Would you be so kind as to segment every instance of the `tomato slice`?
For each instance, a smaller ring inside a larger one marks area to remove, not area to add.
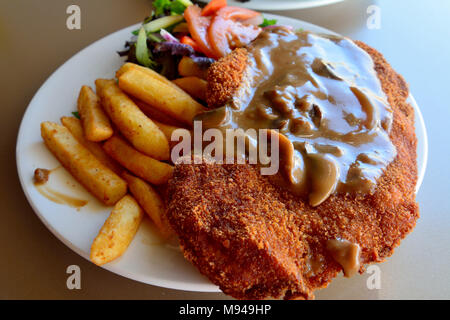
[[[216,13],[219,16],[223,17],[224,19],[241,20],[246,20],[254,17],[260,15],[260,13],[249,9],[238,7],[231,6],[227,6],[222,8]]]
[[[190,5],[184,12],[184,17],[188,25],[189,31],[192,37],[198,45],[202,52],[209,57],[213,58],[217,58],[209,42],[208,29],[211,23],[211,17],[205,17],[201,16],[201,8],[195,5]]]
[[[202,16],[209,16],[213,14],[220,9],[227,6],[227,0],[212,0],[204,7],[201,13]]]
[[[245,25],[239,22],[228,19],[224,19],[221,15],[214,16],[214,18],[208,30],[209,41],[216,57],[222,57],[228,54],[235,48],[247,45],[257,37],[261,31],[261,28],[253,25]]]
[[[180,38],[180,42],[183,44],[185,44],[191,46],[195,51],[202,52],[202,51],[198,44],[193,39],[188,36],[183,36]]]

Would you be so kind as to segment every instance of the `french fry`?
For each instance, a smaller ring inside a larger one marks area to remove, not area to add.
[[[113,130],[108,118],[102,109],[100,104],[100,100],[90,87],[86,86],[82,86],[78,99],[78,103],[77,104],[79,113],[84,130],[84,134],[87,140],[97,142],[105,140],[109,138],[113,135]]]
[[[119,80],[119,87],[126,92],[135,97],[166,113],[172,117],[188,125],[192,126],[193,118],[198,114],[206,111],[206,108],[201,105],[185,92],[184,91],[175,89],[172,85],[167,84],[166,82],[160,81],[137,69],[131,69],[120,75]]]
[[[115,160],[108,156],[101,146],[98,142],[88,141],[85,136],[82,125],[80,120],[74,117],[62,117],[61,122],[79,142],[85,147],[101,162],[106,166],[119,175],[122,173],[123,169]]]
[[[140,205],[149,216],[155,224],[159,230],[162,235],[166,238],[170,237],[173,232],[169,224],[165,215],[165,208],[164,203],[159,194],[145,181],[124,171],[123,176],[128,183],[129,189],[131,193]]]
[[[131,99],[119,88],[114,80],[97,79],[96,82],[97,92],[100,97],[104,107],[111,119],[121,132],[131,143],[136,149],[149,156],[159,160],[165,160],[169,159],[169,146],[167,138],[153,121],[147,117]]]
[[[109,217],[106,220],[99,233],[93,242],[91,247],[90,258],[93,263],[100,265],[110,262],[123,254],[126,250],[137,232],[144,215],[144,212],[135,199],[129,195],[125,195],[121,200],[117,202]]]
[[[174,83],[182,89],[193,97],[199,99],[205,102],[206,98],[207,82],[204,80],[194,76],[187,76],[189,77],[185,77],[173,80]]]
[[[138,70],[155,79],[156,80],[160,81],[180,91],[184,91],[182,89],[175,85],[169,80],[165,77],[158,73],[148,68],[132,63],[128,62],[123,65],[122,66],[116,73],[116,78],[118,79],[121,75],[130,70]]]
[[[168,116],[162,113],[157,109],[154,108],[143,102],[139,101],[135,101],[136,103],[146,115],[148,115],[164,134],[169,142],[169,147],[172,148],[179,141],[172,141],[171,139],[173,131],[180,129],[184,129],[185,125],[179,123]]]
[[[180,61],[178,67],[178,73],[182,76],[184,77],[195,76],[205,80],[207,79],[207,69],[203,69],[199,67],[197,63],[196,63],[189,57],[184,56]]]
[[[183,127],[186,126],[186,125],[163,112],[158,109],[153,107],[146,103],[135,98],[131,98],[141,110],[145,114],[154,121],[158,121],[158,122],[167,124],[179,127]]]
[[[159,122],[160,121],[153,120],[154,122],[160,129],[165,135],[169,141],[169,145],[170,144],[173,131],[174,131],[181,128],[180,127],[174,126]]]
[[[153,184],[158,185],[167,182],[173,173],[173,166],[159,161],[147,156],[136,150],[124,140],[117,136],[113,136],[104,143],[103,147],[107,154],[109,155],[130,171],[145,180]]]
[[[103,164],[86,148],[74,137],[66,127],[52,122],[43,122],[41,125],[41,135],[47,147],[67,170],[91,193],[106,205],[113,205],[127,193],[127,184],[124,180]]]

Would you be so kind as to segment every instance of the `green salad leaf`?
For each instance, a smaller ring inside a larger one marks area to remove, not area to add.
[[[136,58],[139,63],[140,64],[146,67],[150,67],[151,68],[155,66],[155,62],[151,59],[150,54],[150,52],[147,45],[147,35],[145,30],[142,26],[139,32],[136,44]]]
[[[183,14],[186,7],[180,0],[176,0],[174,1],[173,1],[170,8],[172,16],[173,15],[179,15]]]
[[[164,15],[167,9],[168,10],[169,10],[171,5],[171,1],[169,0],[156,0],[153,2],[153,6],[155,11],[155,15],[157,16]]]
[[[274,25],[278,22],[277,21],[276,19],[271,19],[271,20],[264,18],[263,23],[259,25],[261,27],[265,27],[269,26]]]
[[[164,16],[154,20],[148,23],[143,25],[144,28],[147,33],[155,32],[159,32],[162,29],[166,29],[179,23],[184,19],[182,15],[175,15],[171,16]]]
[[[78,111],[74,111],[73,113],[72,111],[72,115],[78,119],[80,119],[80,116]]]
[[[189,0],[176,0],[180,2],[186,7],[193,5],[193,2]]]
[[[153,2],[153,6],[155,10],[155,15],[158,16],[164,15],[168,13],[170,13],[170,15],[182,15],[184,11],[188,6],[193,5],[193,3],[189,0],[156,0]]]

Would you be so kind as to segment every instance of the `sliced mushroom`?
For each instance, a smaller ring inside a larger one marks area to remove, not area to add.
[[[281,173],[289,183],[288,187],[297,194],[301,194],[305,192],[307,187],[307,179],[304,160],[303,161],[303,156],[299,151],[295,150],[291,141],[285,136],[274,130],[267,130],[269,140],[270,135],[276,135],[278,139],[279,147],[279,159],[280,169]]]
[[[311,109],[315,99],[314,98],[311,94],[308,94],[296,100],[295,105],[300,111],[308,112]]]
[[[276,114],[270,112],[269,109],[262,105],[261,105],[256,108],[256,115],[264,119],[270,120],[274,120],[279,118],[280,117]]]
[[[290,121],[290,131],[294,134],[296,135],[309,136],[313,133],[313,126],[311,122],[307,119],[302,117],[297,117],[299,118],[295,118]]]
[[[194,121],[202,121],[202,125],[204,129],[211,128],[216,128],[222,125],[223,125],[229,121],[230,113],[227,107],[222,107],[214,109],[213,109],[197,115],[196,117],[195,115]]]
[[[375,165],[379,164],[379,160],[378,160],[370,154],[366,153],[361,153],[357,156],[356,160],[361,162],[364,163],[368,164]]]
[[[289,120],[285,119],[283,119],[277,118],[279,119],[275,119],[272,123],[273,123],[273,128],[276,129],[280,130],[280,132],[286,132],[288,129]]]
[[[366,114],[366,119],[364,123],[365,127],[370,130],[374,128],[379,120],[379,116],[377,107],[374,104],[370,97],[360,89],[356,87],[351,87],[350,89],[358,100],[362,108],[362,109]]]
[[[311,190],[309,196],[309,202],[311,206],[317,206],[327,199],[336,188],[340,174],[338,165],[336,163],[330,156],[316,153],[317,154],[308,154],[308,164],[310,167],[308,171],[311,173],[310,180],[311,178]]]
[[[309,112],[309,116],[311,120],[318,129],[321,125],[323,115],[322,112],[321,108],[316,104],[313,104],[313,107],[311,108]]]
[[[318,75],[328,78],[336,80],[343,80],[335,73],[333,65],[329,62],[324,61],[323,59],[317,58],[315,58],[311,66],[312,70]]]
[[[339,157],[343,156],[344,152],[342,148],[338,146],[334,145],[320,144],[316,144],[315,147],[316,150],[321,153],[326,153],[331,154],[337,157]]]
[[[292,114],[295,108],[295,88],[291,86],[284,86],[286,87],[279,86],[275,86],[275,88],[264,92],[264,96],[269,100],[272,107],[280,112],[285,115],[289,115]]]

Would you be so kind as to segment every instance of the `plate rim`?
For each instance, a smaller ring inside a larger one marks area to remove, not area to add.
[[[91,263],[89,255],[66,238],[50,224],[38,208],[37,204],[33,200],[27,187],[26,188],[24,173],[21,169],[22,168],[21,143],[25,134],[24,123],[33,103],[37,100],[56,74],[73,59],[105,39],[113,36],[127,29],[139,27],[140,23],[126,27],[106,35],[83,48],[69,58],[52,72],[48,78],[43,83],[36,92],[28,104],[22,117],[19,128],[16,141],[16,166],[21,187],[29,204],[39,219],[53,235],[70,249]],[[101,268],[132,280],[155,286],[177,290],[196,292],[221,292],[218,286],[211,283],[202,284],[198,283],[186,287],[186,283],[181,283],[176,280],[162,280],[156,277],[151,276],[146,279],[142,279],[138,275],[128,272],[122,268],[117,267],[113,264],[104,264]],[[418,180],[416,186],[416,195],[424,179],[428,158],[428,138],[425,123],[420,109],[411,93],[410,94],[411,104],[413,105],[417,118],[415,124],[419,124],[423,133],[423,154],[420,169],[418,166]],[[337,33],[326,28],[298,19],[272,14],[266,14],[267,18],[283,20],[283,24],[292,23],[297,24],[301,24],[303,28],[319,29],[326,33],[338,35]],[[416,133],[418,128],[415,128]],[[417,155],[418,160],[420,155]]]

